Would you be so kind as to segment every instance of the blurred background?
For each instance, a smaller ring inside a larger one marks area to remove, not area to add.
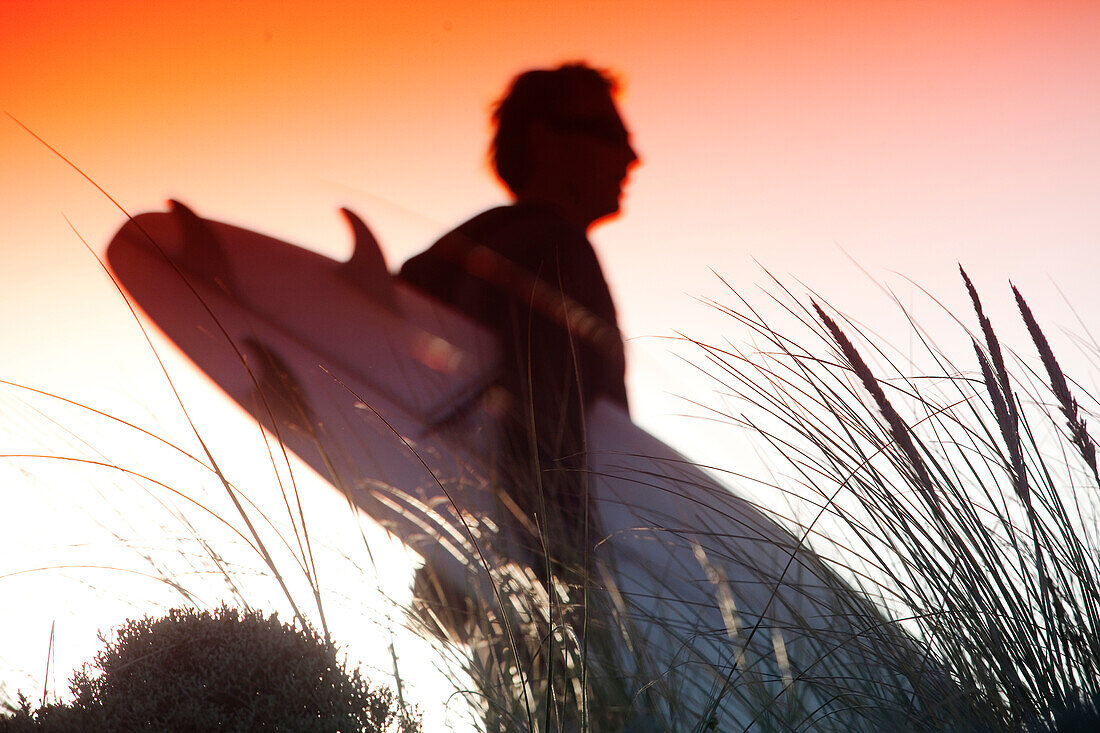
[[[1095,279],[1100,267],[1100,6],[1091,2],[708,2],[562,2],[268,3],[9,0],[0,7],[0,215],[0,379],[74,400],[144,428],[197,455],[202,451],[125,303],[96,260],[126,217],[96,185],[133,215],[177,197],[203,216],[259,230],[340,258],[350,255],[350,238],[336,208],[350,206],[374,228],[392,268],[474,213],[507,199],[487,165],[490,109],[513,75],[528,68],[581,59],[613,71],[624,83],[620,105],[642,160],[627,186],[622,216],[592,233],[628,339],[630,394],[637,422],[701,463],[741,467],[740,432],[705,418],[716,384],[698,374],[699,353],[675,335],[752,350],[732,319],[699,300],[747,298],[767,312],[772,273],[800,296],[813,292],[905,352],[913,347],[903,305],[945,350],[969,343],[951,315],[975,325],[956,267],[967,267],[997,327],[1019,334],[1008,280],[1019,286],[1088,388],[1095,349],[1088,331],[1100,305]],[[141,532],[162,526],[162,497],[117,468],[148,474],[186,493],[210,479],[189,474],[192,462],[129,428],[16,387],[3,387],[0,454],[79,456],[112,468],[55,459],[3,457],[1,695],[41,690],[49,662],[60,692],[71,668],[95,649],[95,630],[180,597],[153,578]],[[200,432],[236,480],[262,494],[274,469],[257,429],[162,340],[154,340]],[[388,579],[356,581],[399,601],[408,565]],[[317,485],[317,506],[341,507]]]

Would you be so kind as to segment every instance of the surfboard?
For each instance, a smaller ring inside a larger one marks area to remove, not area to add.
[[[468,596],[491,600],[511,567],[515,578],[539,558],[526,555],[491,478],[491,456],[498,427],[483,395],[495,379],[498,346],[488,332],[390,275],[377,242],[359,216],[342,210],[356,241],[353,256],[344,263],[252,231],[201,218],[177,201],[168,211],[140,214],[125,223],[107,248],[108,264],[131,298],[176,345],[225,392],[364,511],[420,554],[442,582]],[[902,669],[913,648],[816,557],[750,502],[635,425],[617,405],[601,400],[587,414],[589,485],[605,536],[596,543],[590,605],[613,648],[590,644],[592,679],[611,675],[638,709],[634,718],[677,721],[677,730],[715,722],[724,731],[771,719],[813,728],[816,720],[856,727],[869,720],[905,714],[915,684]]]

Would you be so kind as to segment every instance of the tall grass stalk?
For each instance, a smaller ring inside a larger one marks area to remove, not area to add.
[[[974,705],[967,712],[969,724],[980,730],[1052,730],[1095,711],[1100,695],[1100,555],[1096,540],[1098,482],[1094,441],[1086,429],[1085,412],[1024,298],[1015,287],[1013,293],[1041,365],[1037,372],[1018,356],[1013,370],[966,272],[961,273],[978,322],[969,362],[958,366],[914,323],[912,331],[933,369],[914,375],[889,356],[889,348],[816,298],[804,303],[780,285],[775,301],[794,319],[796,334],[763,317],[734,292],[734,306],[716,304],[762,344],[755,353],[700,345],[709,370],[733,399],[720,413],[759,436],[771,449],[767,457],[787,468],[774,479],[774,487],[794,497],[793,503],[821,507],[811,543],[927,650],[929,668],[947,671]]]
[[[789,336],[734,294],[735,306],[720,308],[767,346],[756,354],[698,344],[709,371],[742,403],[723,416],[753,430],[788,472],[772,482],[797,505],[791,513],[737,496],[703,474],[686,470],[681,459],[594,450],[587,481],[613,483],[622,493],[604,501],[632,509],[632,524],[611,529],[579,573],[562,573],[515,550],[507,517],[478,514],[461,499],[491,486],[496,477],[476,462],[444,475],[427,457],[430,448],[401,439],[410,461],[422,461],[447,501],[422,501],[414,490],[343,472],[287,369],[263,362],[256,373],[238,344],[224,334],[252,380],[284,520],[279,524],[228,480],[158,355],[158,363],[201,451],[183,454],[212,475],[230,507],[221,509],[140,472],[85,458],[189,502],[230,529],[257,558],[304,628],[314,612],[329,638],[325,597],[332,597],[318,573],[316,532],[293,474],[287,444],[298,430],[320,451],[329,481],[351,499],[363,491],[423,527],[426,537],[470,572],[460,589],[425,566],[407,621],[437,638],[439,656],[452,661],[458,695],[472,701],[483,729],[492,731],[839,730],[1012,730],[1049,728],[1100,698],[1096,548],[1091,494],[1080,492],[1082,475],[1092,491],[1098,483],[1095,452],[1079,403],[1022,297],[1016,297],[1050,385],[1040,389],[1022,362],[1013,375],[972,285],[966,279],[980,327],[970,368],[957,368],[914,323],[913,332],[936,367],[936,373],[911,376],[891,362],[884,347],[816,298],[806,306],[783,290],[776,298],[803,331]],[[201,529],[193,537],[247,608],[238,573]],[[516,517],[521,535],[546,558],[553,541],[543,521]],[[690,514],[661,513],[670,495],[693,496]],[[350,412],[372,409],[351,388],[344,391]],[[292,587],[291,576],[302,583],[315,611],[309,612]],[[183,582],[166,572],[162,579],[192,600]]]
[[[160,371],[199,449],[198,453],[135,423],[45,389],[4,381],[3,385],[47,405],[41,409],[25,398],[8,416],[25,413],[58,429],[49,439],[54,444],[42,452],[6,453],[1,457],[9,464],[44,463],[80,466],[121,476],[111,484],[112,498],[98,492],[104,506],[117,506],[119,525],[131,525],[131,530],[101,524],[124,551],[128,549],[152,570],[146,572],[125,566],[130,562],[88,561],[94,548],[69,548],[82,559],[33,567],[17,562],[0,580],[10,582],[21,576],[103,571],[115,577],[147,578],[172,589],[188,608],[212,609],[224,595],[207,581],[211,573],[220,578],[233,603],[249,611],[276,603],[268,590],[248,581],[272,582],[302,629],[320,626],[325,645],[332,642],[327,606],[348,590],[336,586],[336,566],[343,565],[340,580],[347,580],[347,567],[357,568],[355,538],[326,535],[319,545],[311,529],[318,510],[302,497],[291,459],[278,433],[263,436],[276,491],[281,500],[283,517],[267,496],[254,500],[229,478],[197,423],[153,340],[119,286],[112,280]],[[159,480],[155,471],[130,468],[108,456],[66,421],[79,422],[80,412],[99,426],[109,424],[122,429],[132,443],[153,442],[208,474],[199,485],[190,474]],[[130,483],[179,524],[153,527],[150,514],[136,519],[142,530],[133,530],[135,510],[142,506],[128,491]],[[84,177],[130,220],[129,213],[82,170],[17,120],[14,121]],[[378,627],[384,636],[393,636],[392,608],[383,619],[359,616],[355,624],[361,628]],[[352,517],[360,544],[372,566],[375,559],[358,517]],[[318,570],[318,552],[322,553],[335,580],[323,587]],[[125,600],[148,613],[153,594]],[[403,687],[391,641],[392,666],[386,676],[395,675],[399,697]],[[57,656],[52,625],[46,678]],[[210,477],[230,506],[226,507],[209,492]],[[252,372],[240,348],[225,334],[247,371]],[[110,275],[91,247],[70,223],[75,235]],[[342,600],[361,608],[368,594]],[[46,687],[42,691],[42,705],[59,693]],[[99,482],[74,472],[66,480]],[[358,568],[357,575],[374,578],[377,573]],[[68,450],[91,453],[92,457],[64,454]],[[151,548],[138,535],[154,535]],[[256,395],[265,395],[255,374]],[[34,476],[36,468],[20,469],[27,476]],[[72,444],[58,447],[67,434]],[[69,417],[53,418],[59,408]],[[99,585],[82,576],[77,582]],[[0,693],[14,693],[1,683]]]
[[[0,582],[12,584],[27,576],[61,575],[111,594],[121,578],[145,579],[173,590],[174,600],[163,599],[146,585],[122,600],[144,612],[181,604],[190,609],[209,610],[226,598],[248,612],[279,605],[280,595],[302,630],[321,625],[323,643],[348,639],[348,632],[360,626],[359,637],[373,627],[384,637],[393,635],[392,609],[383,619],[364,615],[364,608],[378,609],[375,590],[360,582],[378,575],[372,568],[356,567],[356,540],[343,520],[339,529],[323,534],[320,544],[303,530],[319,516],[316,491],[302,496],[296,482],[290,495],[279,480],[272,482],[275,491],[251,496],[231,481],[212,458],[218,448],[197,437],[207,452],[206,460],[157,432],[77,401],[36,388],[4,382],[5,388],[28,395],[21,406],[32,418],[54,427],[50,449],[39,453],[5,453],[1,457],[31,477],[37,473],[36,465],[72,465],[65,480],[93,487],[101,483],[103,471],[113,476],[108,490],[96,490],[99,508],[116,507],[117,521],[96,520],[118,545],[108,553],[115,559],[100,561],[97,546],[74,546],[62,554],[79,559],[38,565],[12,556],[7,564],[12,570],[0,574]],[[80,427],[83,415],[91,419],[87,430],[100,437],[116,431],[103,429],[104,424],[119,427],[148,459],[161,454],[148,448],[151,443],[182,459],[134,469],[106,454]],[[344,622],[339,637],[328,627],[326,608],[334,603],[356,607],[355,627]],[[57,651],[52,623],[41,706],[59,698],[60,691],[47,686],[51,673],[56,674]],[[396,679],[401,696],[400,673],[395,660],[368,659],[382,678]],[[278,441],[267,449],[273,473],[282,474],[275,455],[291,463]],[[340,598],[354,586],[340,587],[352,571],[360,581],[359,597]],[[165,479],[157,476],[189,464],[201,474],[197,482],[193,470],[184,470]],[[320,564],[328,569],[331,585],[322,586],[316,569]],[[14,689],[5,687],[7,709],[14,711]],[[361,531],[356,536],[373,563],[366,534]],[[151,509],[164,511],[171,518],[164,524]],[[303,596],[315,604],[313,612],[299,601]],[[131,568],[132,559],[140,561],[146,570]],[[279,518],[275,496],[287,514]],[[62,612],[45,605],[41,612],[51,614]],[[327,513],[326,525],[342,517]],[[66,587],[63,579],[54,586],[59,593]],[[112,627],[125,620],[121,617],[106,622]],[[94,580],[104,574],[116,582]],[[92,506],[92,496],[78,499]],[[66,451],[91,454],[66,456]],[[400,601],[382,599],[391,606]]]

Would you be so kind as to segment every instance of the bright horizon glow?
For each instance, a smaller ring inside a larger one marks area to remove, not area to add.
[[[592,232],[627,335],[631,399],[637,422],[703,463],[737,461],[736,431],[676,415],[702,412],[679,398],[706,399],[712,387],[673,354],[692,357],[691,348],[666,341],[675,330],[711,342],[742,337],[730,322],[692,298],[732,298],[710,269],[751,298],[768,282],[762,268],[798,280],[882,334],[903,333],[904,322],[875,283],[884,281],[921,319],[941,316],[905,279],[925,287],[955,314],[969,312],[956,263],[966,266],[996,322],[1015,328],[1008,278],[1022,288],[1043,324],[1082,332],[1061,291],[1086,325],[1100,312],[1094,274],[1100,270],[1100,43],[1100,6],[1090,2],[854,2],[650,3],[642,13],[628,2],[535,4],[446,2],[420,3],[415,14],[395,6],[194,2],[180,6],[16,1],[0,12],[0,106],[70,158],[131,213],[163,209],[166,198],[180,198],[202,216],[229,221],[343,258],[351,245],[336,208],[354,208],[374,228],[393,267],[475,212],[506,199],[485,165],[489,107],[512,75],[526,68],[580,58],[612,69],[625,81],[621,104],[643,162],[632,174],[621,217]],[[100,254],[124,216],[81,177],[6,117],[0,117],[0,270],[3,274],[0,378],[63,395],[135,422],[198,451],[149,350],[119,297],[73,229]],[[80,504],[96,505],[83,487],[112,485],[113,478],[10,460],[5,471],[11,547],[61,546],[98,537]],[[4,627],[25,629],[26,651],[0,653],[7,693],[40,691],[51,613],[58,612],[59,661],[88,659],[100,618],[79,620],[87,592],[74,582],[61,588],[71,598],[46,601],[28,590],[21,608],[5,603]],[[272,473],[259,433],[168,347],[161,349],[187,403],[242,482],[259,491]],[[123,464],[156,469],[145,441],[107,439],[110,430],[74,411],[42,406],[55,420],[96,444],[88,448],[19,403],[24,394],[5,392],[6,454],[42,444],[64,454],[98,450]],[[19,555],[11,549],[3,573],[73,553]],[[0,593],[22,593],[28,576],[1,579]],[[121,603],[104,614],[107,624],[118,623]]]

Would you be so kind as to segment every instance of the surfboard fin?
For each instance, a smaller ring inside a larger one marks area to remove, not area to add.
[[[187,206],[176,200],[169,200],[170,211],[180,225],[182,237],[182,248],[180,254],[175,259],[175,264],[186,274],[217,285],[228,294],[234,293],[234,280],[229,260],[221,243],[205,221],[199,217]]]
[[[349,209],[341,207],[340,211],[351,228],[354,236],[354,247],[352,255],[349,260],[341,264],[339,270],[340,274],[352,282],[372,299],[392,312],[399,312],[397,294],[392,275],[388,271],[381,249],[375,237],[363,220]]]

